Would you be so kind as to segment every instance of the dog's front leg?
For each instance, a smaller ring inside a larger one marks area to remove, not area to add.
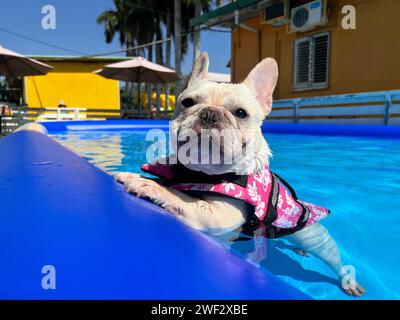
[[[137,174],[127,173],[119,173],[114,177],[118,182],[123,183],[127,192],[131,193],[143,198],[148,198],[175,216],[186,224],[201,231],[216,234],[232,231],[244,223],[245,219],[240,207],[237,207],[233,200],[221,201],[208,200],[189,196],[181,192],[161,185],[153,180],[144,178]]]
[[[188,205],[182,198],[182,196],[178,196],[175,191],[159,184],[153,180],[144,178],[138,174],[130,173],[124,173],[118,173],[115,177],[116,180],[124,185],[126,191],[133,194],[137,195],[138,197],[147,198],[159,205],[171,213],[177,216],[181,216],[184,212],[188,210]],[[191,199],[185,199],[187,201]]]
[[[338,275],[341,288],[349,295],[359,297],[366,291],[354,280],[354,286],[348,286],[342,281],[346,274],[344,274],[339,250],[335,241],[330,235],[328,231],[320,224],[316,223],[287,237],[291,241],[306,251],[314,255],[322,260]]]

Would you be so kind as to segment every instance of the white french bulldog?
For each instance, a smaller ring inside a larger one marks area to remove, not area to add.
[[[183,145],[176,136],[189,136],[194,132],[199,135],[205,129],[212,129],[208,137],[213,145],[213,135],[229,128],[223,142],[217,148],[222,155],[228,150],[234,155],[233,160],[214,163],[195,161],[183,163],[187,169],[209,175],[219,175],[233,172],[238,175],[255,174],[268,165],[271,152],[268,145],[261,132],[261,126],[264,119],[272,110],[272,96],[278,77],[278,68],[274,59],[266,58],[253,68],[245,80],[239,84],[216,83],[207,80],[209,62],[207,53],[202,53],[196,61],[187,87],[179,97],[174,118],[171,124],[171,138],[177,140],[175,153],[179,155],[179,150]],[[135,194],[139,197],[149,198],[185,223],[194,228],[206,232],[219,234],[240,228],[246,221],[249,215],[249,207],[243,204],[242,200],[233,197],[203,196],[193,196],[132,173],[120,173],[114,178],[124,184],[126,191]],[[321,224],[315,223],[286,237],[305,251],[313,254],[324,261],[338,276],[340,285],[345,292],[352,296],[360,296],[366,291],[355,280],[348,282],[342,281],[344,275],[339,251],[335,241]],[[196,141],[190,147],[198,151],[196,156],[209,151]],[[247,148],[245,153],[241,152],[250,143],[254,148]]]

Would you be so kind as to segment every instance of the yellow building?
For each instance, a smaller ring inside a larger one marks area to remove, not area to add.
[[[276,99],[280,99],[388,90],[400,89],[400,44],[398,40],[400,1],[396,0],[271,0],[264,1],[245,0],[239,0],[191,20],[191,26],[213,26],[218,25],[231,28],[231,73],[233,82],[238,82],[244,79],[248,72],[261,60],[266,57],[276,58],[280,69],[279,80],[274,95]]]
[[[101,69],[104,65],[124,60],[126,57],[106,57],[82,58],[59,56],[32,56],[32,58],[39,60],[54,67],[54,69],[46,75],[25,77],[24,82],[24,99],[28,107],[37,108],[42,108],[57,107],[61,101],[68,107],[79,108],[116,110],[120,110],[119,81],[107,79],[91,72]]]

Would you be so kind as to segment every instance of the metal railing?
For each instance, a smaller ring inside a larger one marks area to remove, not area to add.
[[[11,133],[20,126],[26,123],[36,121],[59,121],[68,120],[72,121],[79,120],[102,120],[119,119],[123,118],[130,119],[134,118],[137,119],[170,119],[172,115],[171,111],[166,112],[162,111],[158,113],[154,112],[150,113],[148,110],[144,110],[140,113],[133,111],[126,112],[126,110],[121,111],[120,109],[102,109],[80,108],[39,108],[21,107],[13,106],[8,103],[7,104],[11,107],[12,115],[8,117],[4,116],[1,123],[2,127],[2,134],[5,135]]]
[[[298,123],[337,123],[360,124],[371,124],[400,125],[400,90],[391,91],[373,92],[327,96],[293,99],[275,100],[273,104],[273,108],[271,113],[266,120],[271,122]]]
[[[68,120],[82,120],[86,119],[86,115],[85,113],[87,109],[85,108],[73,108],[61,107],[57,107],[55,108],[46,108],[45,112],[39,115],[37,121],[49,121],[53,120],[57,121]]]
[[[330,123],[371,124],[400,125],[400,90],[375,92],[303,98],[291,99],[275,100],[273,104],[273,110],[266,120],[270,122],[297,123]],[[4,135],[12,132],[17,128],[25,123],[40,120],[92,120],[119,119],[124,116],[119,109],[47,108],[40,108],[18,107],[11,105],[12,111],[12,117],[2,117],[2,131]],[[164,118],[172,116],[170,112],[166,113],[157,114],[140,114],[128,113],[127,118]]]
[[[119,109],[95,109],[73,108],[42,108],[18,107],[10,105],[12,112],[11,116],[7,117],[2,117],[2,133],[6,135],[12,132],[20,126],[26,123],[36,121],[41,121],[82,120],[94,120],[117,119],[121,117]]]

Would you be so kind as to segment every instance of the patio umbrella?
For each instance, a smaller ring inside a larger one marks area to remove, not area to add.
[[[30,76],[37,75],[43,75],[48,73],[53,67],[33,59],[27,57],[2,47],[0,47],[0,75],[8,77]]]
[[[95,71],[93,72],[107,78],[131,82],[143,83],[162,83],[173,82],[179,80],[179,77],[174,70],[158,64],[149,61],[142,57],[136,57],[130,60],[111,64],[105,66],[100,70]],[[141,106],[141,102],[140,85],[139,88],[139,97],[138,95],[139,109]]]
[[[160,83],[173,82],[179,80],[177,73],[172,69],[166,67],[149,61],[142,57],[136,57],[130,60],[111,64],[105,66],[100,70],[94,72],[107,78],[125,81],[133,82],[156,83]]]

